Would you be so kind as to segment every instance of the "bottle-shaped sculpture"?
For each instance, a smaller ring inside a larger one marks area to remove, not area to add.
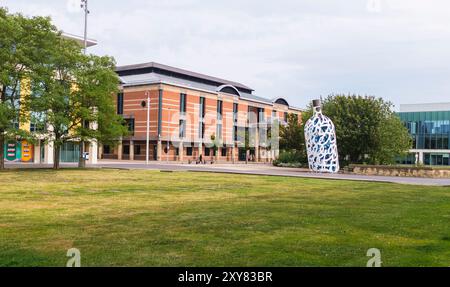
[[[322,114],[321,105],[321,100],[313,100],[313,116],[309,119],[305,125],[305,137],[308,159],[310,169],[315,172],[332,173],[337,173],[339,170],[339,165],[337,144],[334,124],[329,118]]]

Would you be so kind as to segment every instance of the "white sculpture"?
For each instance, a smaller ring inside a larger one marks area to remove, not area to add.
[[[313,103],[314,114],[307,122],[305,126],[305,137],[308,159],[310,169],[315,172],[336,173],[339,171],[338,153],[335,129],[333,122],[329,118],[322,114],[320,100],[314,100]]]

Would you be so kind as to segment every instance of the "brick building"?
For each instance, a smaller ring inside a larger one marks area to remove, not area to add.
[[[151,62],[142,64],[117,67],[117,72],[121,80],[120,92],[116,98],[117,113],[123,115],[131,134],[123,139],[117,147],[99,146],[99,157],[105,159],[132,160],[146,160],[147,119],[147,96],[150,97],[149,144],[149,159],[157,161],[196,161],[201,158],[206,161],[233,162],[248,160],[262,162],[271,160],[276,157],[278,150],[274,122],[286,122],[288,113],[301,114],[301,110],[291,106],[282,98],[271,100],[256,96],[253,89],[243,84]]]

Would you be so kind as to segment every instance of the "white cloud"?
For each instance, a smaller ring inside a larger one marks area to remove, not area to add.
[[[313,98],[335,92],[373,94],[386,98],[396,103],[432,101],[448,101],[450,88],[448,80],[450,69],[450,2],[442,0],[425,1],[421,0],[376,0],[376,9],[368,9],[369,0],[290,0],[268,1],[245,0],[214,1],[186,0],[155,1],[137,0],[120,1],[90,0],[89,35],[100,42],[91,52],[114,55],[119,64],[155,61],[242,82],[255,88],[258,95],[270,98],[280,96],[287,98],[293,105],[304,106]],[[58,27],[68,32],[82,34],[83,14],[76,11],[74,2],[51,0],[31,1],[21,0],[2,0],[0,4],[9,7],[11,11],[19,11],[29,15],[51,15]]]

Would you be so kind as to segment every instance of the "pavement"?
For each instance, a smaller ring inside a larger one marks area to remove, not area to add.
[[[155,162],[150,162],[147,166],[145,162],[133,161],[101,160],[95,165],[87,165],[91,168],[102,168],[125,169],[131,170],[136,169],[152,170],[171,171],[211,172],[217,173],[240,174],[293,177],[306,178],[359,181],[376,182],[382,182],[428,186],[450,186],[450,179],[438,179],[428,178],[406,177],[372,176],[359,175],[343,173],[335,174],[325,174],[311,173],[308,169],[294,168],[285,168],[275,167],[269,164],[256,164],[252,163],[246,164],[188,164],[175,163]],[[18,163],[6,163],[7,168],[51,168],[51,165],[22,164]],[[76,167],[76,164],[62,164],[61,167],[64,168]]]

